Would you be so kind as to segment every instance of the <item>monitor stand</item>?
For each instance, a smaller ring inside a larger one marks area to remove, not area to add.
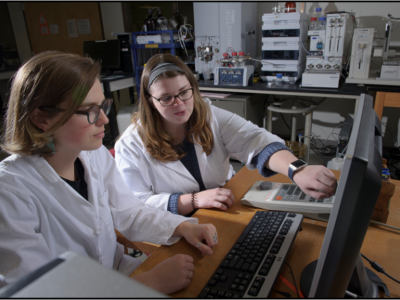
[[[389,291],[385,283],[372,271],[364,266],[361,255],[359,254],[354,271],[349,283],[347,290],[352,293],[367,298],[379,298],[379,287],[383,289],[386,297],[390,297]],[[305,297],[308,298],[318,260],[316,260],[306,266],[302,272],[300,281],[301,287]],[[344,295],[344,298],[351,298],[350,296]]]

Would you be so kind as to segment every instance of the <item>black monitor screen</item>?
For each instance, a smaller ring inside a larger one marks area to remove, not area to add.
[[[308,265],[303,271],[301,278],[302,289],[308,298],[343,298],[348,292],[364,297],[376,297],[378,293],[378,287],[382,286],[383,282],[379,282],[379,277],[364,267],[360,252],[380,191],[382,183],[382,142],[380,122],[373,108],[373,98],[368,95],[361,95],[352,130],[344,163],[336,193],[335,200],[318,260]]]
[[[117,40],[112,40],[90,41],[84,41],[83,48],[84,55],[88,56],[95,60],[100,62],[103,69],[116,70],[121,69],[120,62],[120,42],[117,38]]]

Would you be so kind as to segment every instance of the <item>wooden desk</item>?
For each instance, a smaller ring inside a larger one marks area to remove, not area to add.
[[[198,218],[200,223],[211,223],[216,226],[219,238],[219,244],[213,250],[213,256],[202,257],[199,251],[182,239],[177,243],[171,246],[162,246],[149,257],[131,276],[136,275],[149,270],[162,261],[179,253],[191,255],[194,259],[195,270],[191,284],[186,288],[169,296],[180,298],[196,298],[200,292],[242,232],[254,214],[259,209],[241,205],[240,200],[251,186],[257,181],[266,179],[260,175],[257,170],[251,171],[244,167],[224,186],[233,191],[235,199],[234,205],[226,212],[212,209],[203,209],[196,212],[193,216]],[[379,263],[387,273],[398,279],[400,278],[400,239],[399,232],[385,227],[371,225],[367,232],[361,252],[370,259]],[[303,269],[311,262],[318,258],[327,224],[325,223],[305,218],[303,224],[303,230],[299,232],[287,259],[293,270],[298,288],[300,289],[300,276]],[[391,202],[391,209],[387,224],[400,227],[400,181],[394,181],[396,185],[396,190]],[[380,273],[378,276],[387,284],[392,297],[400,298],[400,285]],[[273,290],[288,292],[296,299],[297,296],[282,280],[278,279]],[[292,278],[288,267],[284,264],[281,274],[286,280],[293,284]],[[276,175],[267,180],[278,182],[290,182],[286,176]],[[272,292],[271,297],[282,297],[279,293]],[[334,171],[338,179],[340,172]],[[364,261],[365,265],[369,267]]]
[[[375,98],[374,109],[378,116],[381,121],[384,107],[395,107],[400,108],[400,93],[391,92],[387,92],[377,91],[376,94]]]

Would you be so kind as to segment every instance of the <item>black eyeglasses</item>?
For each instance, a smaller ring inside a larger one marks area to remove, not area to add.
[[[155,98],[154,96],[150,95],[150,96],[158,101],[164,107],[170,106],[171,105],[175,102],[175,98],[177,97],[182,101],[186,101],[190,99],[193,95],[193,88],[191,88],[186,90],[185,90],[174,96],[167,96],[159,98]]]
[[[100,115],[100,109],[102,109],[106,115],[108,115],[111,109],[112,104],[114,100],[110,98],[105,100],[102,104],[98,105],[94,105],[90,106],[87,110],[83,111],[76,111],[75,114],[87,115],[87,119],[90,125],[96,123]],[[39,107],[39,109],[45,111],[59,112],[63,112],[66,110],[65,109],[49,107]]]

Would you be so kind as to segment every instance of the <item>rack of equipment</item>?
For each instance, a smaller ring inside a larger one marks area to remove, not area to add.
[[[343,64],[348,51],[350,40],[352,36],[354,28],[352,24],[352,19],[349,13],[334,13],[327,15],[326,30],[318,30],[308,31],[311,41],[309,54],[306,59],[306,70],[303,75],[302,80],[302,86],[313,87],[338,88]]]
[[[281,73],[283,81],[297,81],[301,76],[305,68],[305,59],[306,53],[304,47],[307,40],[308,17],[306,13],[299,13],[280,13],[264,14],[262,18],[263,23],[262,30],[262,58],[263,65],[261,71],[261,79],[271,81],[276,78],[276,74]]]

